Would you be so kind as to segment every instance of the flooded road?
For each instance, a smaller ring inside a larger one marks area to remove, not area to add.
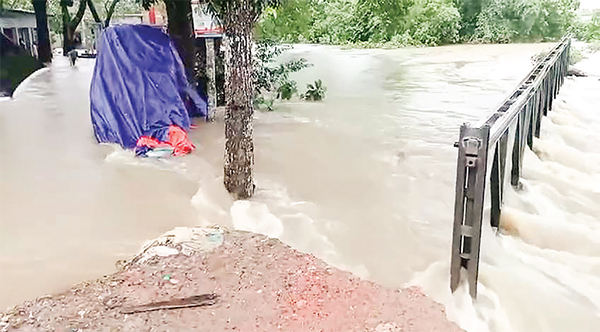
[[[474,306],[462,288],[452,299],[449,294],[448,278],[454,194],[456,151],[453,147],[461,123],[482,120],[524,76],[532,66],[530,57],[551,45],[468,45],[402,50],[342,50],[332,47],[299,45],[285,57],[303,56],[315,65],[297,75],[300,87],[320,77],[328,89],[325,103],[288,102],[277,105],[277,112],[257,114],[255,123],[257,195],[249,202],[233,202],[222,187],[223,123],[202,123],[190,135],[199,148],[191,155],[179,159],[142,160],[116,147],[96,145],[90,125],[88,90],[94,61],[82,60],[73,69],[61,58],[20,88],[13,100],[0,102],[0,306],[5,307],[33,297],[63,289],[74,283],[114,271],[115,261],[132,255],[147,241],[175,227],[216,224],[277,236],[295,248],[315,254],[329,263],[388,286],[399,287],[408,283],[421,285],[435,299],[447,305],[449,317],[471,331],[564,331],[566,326],[585,332],[600,324],[600,246],[597,235],[599,219],[596,181],[600,173],[597,145],[590,143],[587,150],[562,149],[556,155],[556,140],[566,142],[559,133],[566,130],[592,136],[600,120],[579,115],[597,101],[584,99],[594,94],[574,94],[579,103],[561,108],[543,123],[542,150],[545,146],[553,173],[544,169],[545,161],[529,163],[523,178],[530,191],[509,196],[512,222],[520,232],[511,236],[494,236],[489,228],[482,248],[481,287],[479,299]],[[570,181],[553,188],[544,187],[548,176],[578,178],[571,168],[556,166],[588,152],[585,185],[575,197],[567,191]],[[539,221],[556,217],[550,229]],[[567,242],[560,235],[570,231]],[[584,87],[595,88],[591,79]]]

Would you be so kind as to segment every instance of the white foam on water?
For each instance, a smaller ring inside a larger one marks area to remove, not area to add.
[[[232,225],[232,219],[231,208],[233,208],[233,199],[225,189],[223,185],[223,177],[217,177],[211,180],[201,181],[201,184],[198,190],[191,200],[191,205],[196,209],[199,222],[200,225],[207,226],[218,224],[225,226]]]
[[[263,234],[275,238],[279,238],[283,233],[284,229],[281,220],[270,212],[266,204],[262,203],[239,200],[234,202],[231,208],[231,215],[234,227],[237,229]]]
[[[259,179],[255,196],[250,200],[240,200],[234,201],[224,188],[222,183],[223,177],[210,178],[213,176],[209,174],[200,181],[200,187],[191,200],[191,204],[197,209],[200,225],[207,226],[217,224],[227,227],[266,235],[273,238],[277,238],[301,252],[311,253],[335,267],[352,272],[357,275],[366,278],[369,274],[366,268],[361,264],[349,264],[347,259],[341,257],[323,231],[331,221],[319,217],[317,206],[309,202],[294,200],[289,196],[286,188],[274,182],[264,179]]]
[[[409,284],[420,285],[432,298],[446,305],[448,317],[469,331],[592,331],[600,325],[600,234],[600,138],[599,85],[598,77],[567,79],[553,110],[543,121],[541,138],[535,140],[535,152],[527,151],[523,179],[524,190],[517,192],[508,187],[503,219],[503,234],[498,235],[487,225],[483,230],[478,300],[472,301],[464,281],[453,295],[449,289],[449,250],[441,249],[443,257],[413,276]],[[209,164],[210,155],[194,154],[181,158],[137,158],[132,151],[111,147],[104,164],[119,170],[132,166],[179,173],[198,182],[198,189],[189,202],[196,209],[199,224],[205,226],[216,224],[259,233],[278,238],[298,250],[311,253],[332,265],[366,278],[370,271],[346,248],[345,256],[339,253],[345,244],[339,239],[351,233],[339,231],[355,228],[360,232],[369,231],[345,219],[361,209],[368,209],[370,202],[387,196],[366,189],[357,200],[343,200],[351,213],[332,213],[320,195],[295,194],[287,191],[299,190],[296,183],[270,173],[269,176],[256,175],[258,188],[254,198],[248,201],[234,201],[224,188],[221,167]],[[424,104],[397,121],[407,133],[403,138],[388,137],[389,151],[372,150],[376,160],[393,167],[404,166],[391,176],[406,177],[406,182],[396,183],[396,189],[414,193],[421,191],[434,193],[454,184],[441,182],[435,175],[444,156],[432,151],[447,143],[439,134],[440,127],[449,128],[453,122],[428,126],[434,122],[457,117],[457,113],[446,115],[432,111]],[[276,138],[281,133],[314,126],[331,126],[331,132],[312,143],[323,150],[310,152],[321,158],[346,146],[326,142],[327,138],[363,140],[362,132],[381,130],[396,131],[398,127],[380,128],[365,120],[379,118],[378,113],[366,116],[362,109],[355,114],[344,108],[352,102],[335,104],[339,110],[328,112],[326,117],[307,106],[299,115],[291,110],[289,114],[273,116],[269,113],[258,113],[256,137]],[[449,237],[430,217],[443,213],[444,205],[428,205],[419,199],[408,197],[398,203],[406,209],[377,211],[368,223],[407,222],[406,228],[383,227],[376,231],[405,230],[409,233],[420,225],[430,225],[426,239],[417,231],[404,238],[428,241],[431,248],[443,247]],[[427,256],[409,249],[396,250],[393,242],[376,254],[396,256],[399,265],[417,266],[413,257],[418,256],[428,264],[437,251]],[[374,177],[355,182],[358,188],[376,178],[380,170],[369,165],[345,170],[346,178],[340,178],[341,190],[321,189],[331,196],[347,194],[345,183],[366,170],[372,171]],[[359,83],[365,72],[360,71],[331,84],[331,99],[345,100],[347,95],[341,93],[347,82],[358,90],[366,88]],[[594,65],[586,61],[577,67],[590,73],[596,73]],[[293,148],[299,137],[291,137],[281,149]],[[284,153],[262,158],[277,160],[293,157]],[[356,235],[348,246],[360,247],[362,238]],[[318,179],[305,177],[298,181],[315,181],[315,187],[324,186]],[[378,258],[373,254],[361,258],[365,264]],[[345,156],[347,162],[358,161],[345,155],[333,153],[336,160]],[[423,125],[416,121],[424,113],[430,113]],[[375,240],[386,239],[386,233],[371,234]],[[306,163],[309,167],[324,168],[330,165]],[[346,61],[354,61],[348,52],[337,52],[345,56]],[[431,86],[423,86],[423,93],[433,93]],[[450,52],[453,48],[439,48],[440,54]],[[434,67],[429,75],[437,75],[440,67]],[[434,149],[422,146],[419,142],[429,142]],[[423,180],[432,179],[431,190]],[[345,122],[341,120],[353,117],[360,120]],[[276,162],[270,169],[286,166]],[[428,196],[437,202],[446,198]],[[336,137],[337,130],[349,135]],[[374,63],[371,56],[362,64]],[[495,71],[506,70],[504,66],[496,66]],[[383,185],[393,185],[393,181],[382,181]],[[310,103],[284,106],[320,105]],[[414,100],[427,100],[414,94]],[[383,218],[398,213],[398,218]],[[489,76],[489,71],[481,71],[481,75]],[[299,167],[298,174],[307,170]],[[380,99],[378,93],[371,99]]]
[[[136,166],[167,171],[172,171],[183,175],[187,175],[188,168],[184,159],[172,157],[165,158],[137,157],[133,149],[124,149],[116,144],[103,144],[103,145],[112,149],[112,152],[108,153],[104,160],[106,164],[118,166]]]
[[[600,324],[600,135],[600,93],[600,82],[597,77],[567,79],[550,113],[543,119],[541,137],[534,140],[533,152],[527,148],[523,167],[522,190],[515,191],[511,186],[507,186],[500,233],[496,234],[484,221],[481,248],[481,258],[477,300],[473,301],[468,294],[464,280],[454,294],[449,293],[449,261],[438,261],[414,276],[410,284],[419,285],[436,300],[444,304],[449,318],[468,331],[557,331],[597,331]],[[580,65],[593,73],[600,73],[600,54],[595,54]]]

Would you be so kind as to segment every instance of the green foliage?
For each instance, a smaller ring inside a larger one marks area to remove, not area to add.
[[[316,2],[312,10],[315,12],[314,17],[315,21],[304,34],[310,43],[337,44],[342,44],[351,41],[355,41],[356,28],[353,25],[353,21],[354,3],[343,0],[332,0],[325,2]],[[285,22],[279,21],[278,24],[285,24]]]
[[[264,96],[258,96],[253,99],[254,108],[258,110],[274,111],[274,105],[275,99],[273,98],[268,98]]]
[[[316,19],[313,16],[314,14],[312,2],[316,0],[288,0],[276,9],[270,8],[261,16],[260,26],[257,30],[259,35],[268,36],[272,39],[281,40],[290,40],[296,42],[305,40],[307,36],[302,34],[307,32]],[[286,21],[285,25],[276,24],[282,21]]]
[[[284,52],[292,47],[289,46],[279,45],[272,41],[260,41],[257,45],[254,55],[253,78],[254,89],[257,96],[266,93],[277,92],[277,98],[288,99],[297,91],[296,82],[290,79],[290,74],[297,72],[310,66],[305,58],[296,59],[277,64],[275,59]]]
[[[354,31],[353,32],[353,41],[373,41],[378,42],[385,41],[389,41],[393,36],[398,34],[405,29],[406,23],[404,19],[415,2],[415,0],[357,0],[353,10]]]
[[[297,86],[297,82],[292,80],[287,80],[280,85],[277,90],[277,96],[278,100],[279,98],[283,100],[290,100],[294,94],[298,92]]]
[[[272,41],[266,41],[258,42],[254,54],[253,76],[254,94],[255,94],[254,103],[256,108],[261,109],[273,110],[273,104],[276,99],[289,100],[298,92],[296,81],[290,79],[290,74],[297,72],[311,65],[303,58],[295,59],[285,62],[277,63],[277,57],[287,50],[291,48],[290,46],[280,45]]]
[[[477,27],[478,18],[484,7],[490,0],[454,0],[455,5],[459,11],[461,18],[461,25],[460,36],[470,36],[474,34]]]
[[[62,34],[62,18],[61,3],[65,3],[69,7],[78,7],[79,1],[77,0],[48,0],[47,3],[48,23],[51,32],[55,34]],[[139,13],[143,10],[140,4],[140,0],[119,0],[115,7],[113,17],[121,16],[125,14]],[[3,0],[3,7],[7,9],[14,9],[33,10],[32,0]],[[100,16],[106,18],[107,12],[113,0],[92,0],[92,1]]]
[[[572,46],[570,50],[569,64],[572,65],[573,65],[579,62],[584,59],[584,56],[581,50]]]
[[[436,45],[449,44],[464,41],[502,43],[506,42],[551,40],[559,38],[567,32],[573,31],[577,21],[576,10],[579,5],[579,0],[287,0],[279,8],[265,11],[259,22],[258,31],[260,38],[276,40],[291,43],[303,42],[329,44],[348,45],[363,47],[395,47],[409,45]]]
[[[326,88],[327,87],[323,86],[322,82],[319,78],[318,80],[313,83],[315,84],[307,84],[307,91],[301,96],[303,100],[312,101],[322,101],[325,97]]]
[[[576,10],[579,6],[578,0],[490,0],[478,17],[476,27],[473,37],[474,41],[500,43],[519,41],[533,41],[554,40],[559,38],[569,31],[575,26],[577,21]]]
[[[209,11],[220,21],[224,23],[226,27],[238,23],[246,24],[249,23],[256,23],[265,10],[269,8],[275,8],[282,4],[282,0],[200,0],[200,3],[206,3]],[[155,3],[159,0],[141,0],[144,8],[148,8],[153,3]],[[244,14],[234,15],[228,15],[236,12]],[[173,1],[181,1],[179,0],[162,0],[166,2]]]
[[[407,20],[407,27],[414,44],[433,46],[437,45],[454,43],[459,40],[460,18],[460,13],[452,4],[442,0],[419,0],[415,6],[411,7]]]
[[[31,0],[3,0],[1,1],[2,7],[2,9],[17,9],[28,10],[33,11],[33,5]]]
[[[40,68],[40,65],[38,61],[25,52],[11,56],[6,56],[0,57],[0,63],[2,64],[0,67],[0,82],[2,90],[10,92],[10,95],[14,91],[21,82],[36,70]]]
[[[588,22],[582,23],[577,32],[577,36],[581,39],[588,42],[595,42],[600,41],[600,12],[596,12]]]

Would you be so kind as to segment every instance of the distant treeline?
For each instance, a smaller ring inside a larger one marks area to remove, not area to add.
[[[402,46],[407,45],[438,45],[469,42],[476,43],[500,43],[554,40],[571,31],[576,32],[581,29],[576,12],[579,6],[579,0],[285,0],[282,6],[264,13],[259,25],[257,33],[260,38],[292,43],[349,44]]]

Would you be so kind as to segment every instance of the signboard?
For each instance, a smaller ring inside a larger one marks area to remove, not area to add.
[[[201,4],[197,1],[192,0],[191,4],[192,6],[193,20],[195,36],[198,37],[213,37],[220,36],[224,33],[224,29],[211,14],[208,9],[206,4]]]

